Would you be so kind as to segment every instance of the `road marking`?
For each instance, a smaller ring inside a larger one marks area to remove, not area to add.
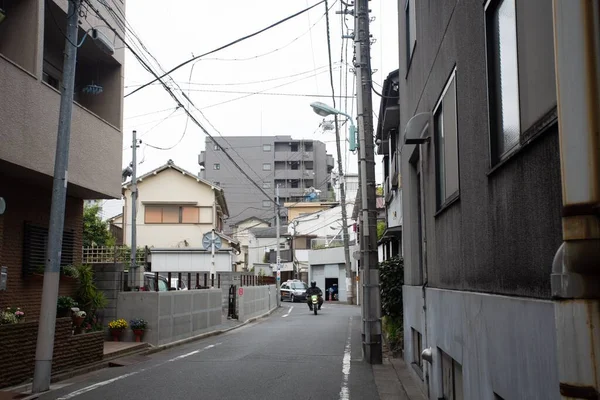
[[[350,396],[348,384],[351,365],[351,326],[352,318],[350,316],[348,326],[348,335],[343,358],[342,367],[343,378],[339,395],[339,400],[349,400]]]
[[[281,317],[283,318],[288,317],[292,311],[294,307],[292,306],[291,306],[286,314]]]
[[[89,392],[101,387],[108,385],[112,383],[132,376],[151,369],[156,368],[171,362],[177,361],[190,356],[196,354],[215,347],[223,343],[216,343],[180,356],[176,357],[155,365],[133,372],[129,373],[104,381],[91,385],[75,391],[57,399],[58,400],[67,400]]]

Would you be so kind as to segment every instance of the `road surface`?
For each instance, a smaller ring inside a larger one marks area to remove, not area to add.
[[[304,303],[282,303],[282,307],[269,317],[229,332],[151,355],[137,364],[101,370],[57,384],[54,390],[38,397],[43,400],[58,399],[75,399],[98,400],[113,399],[144,400],[167,399],[239,399],[250,400],[279,399],[341,399],[379,399],[371,366],[362,361],[359,307],[337,304],[326,304],[316,317]]]

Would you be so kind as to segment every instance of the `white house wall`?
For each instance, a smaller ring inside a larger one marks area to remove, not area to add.
[[[209,223],[189,224],[144,224],[145,208],[144,202],[163,202],[169,204],[193,203],[197,206],[214,208],[215,195],[210,186],[199,182],[173,169],[167,169],[138,183],[139,193],[138,198],[136,223],[137,227],[137,246],[172,247],[185,247],[184,240],[187,241],[187,247],[201,248],[203,234],[212,230],[214,225],[214,211],[211,212],[212,219]],[[125,203],[127,207],[127,219],[125,223],[125,243],[131,246],[131,191],[125,190]]]
[[[396,227],[401,226],[403,222],[402,205],[402,190],[398,188],[398,191],[392,191],[392,199],[388,205],[386,210],[387,224],[388,227]]]
[[[305,235],[309,235],[321,237],[330,237],[339,234],[341,235],[342,220],[341,211],[341,206],[337,206],[312,215],[299,217],[292,223],[288,226],[288,232],[292,235],[292,225],[296,225],[295,235],[300,236]],[[346,204],[347,214],[347,223],[350,228],[354,222],[350,217],[352,214],[353,208],[353,204]],[[349,239],[353,240],[355,235],[353,231],[349,228]],[[331,229],[332,226],[336,229]]]
[[[177,251],[166,251],[162,252],[159,250],[152,251],[151,258],[152,272],[207,272],[211,270],[211,252],[207,252],[194,250],[186,250],[182,249]],[[232,256],[231,252],[215,252],[215,272],[228,272],[232,271]]]

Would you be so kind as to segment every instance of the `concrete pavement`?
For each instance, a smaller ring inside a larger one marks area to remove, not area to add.
[[[140,399],[239,399],[250,400],[283,398],[316,399],[404,399],[385,389],[386,381],[377,366],[373,367],[362,360],[359,307],[339,304],[326,304],[317,317],[310,313],[305,303],[285,303],[269,317],[216,336],[185,344],[136,359],[134,363],[122,367],[103,369],[62,382],[56,389],[39,396],[41,400],[59,399],[63,400],[79,398],[93,400],[117,398]]]

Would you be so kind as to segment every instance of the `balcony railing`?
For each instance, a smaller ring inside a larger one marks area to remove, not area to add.
[[[314,250],[318,250],[332,248],[343,247],[344,245],[343,240],[341,239],[316,238],[311,240],[311,249]]]

